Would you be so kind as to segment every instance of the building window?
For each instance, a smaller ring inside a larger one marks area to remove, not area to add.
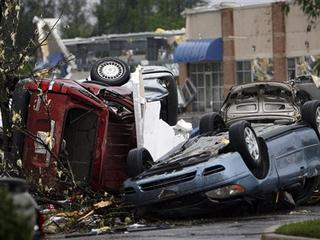
[[[310,56],[303,56],[299,57],[287,58],[287,66],[288,80],[293,79],[298,76],[305,75],[313,74],[313,69],[316,59],[316,57]]]
[[[242,84],[252,82],[252,78],[251,63],[250,61],[237,61],[236,64],[236,70],[237,80],[237,84]]]
[[[192,112],[206,112],[219,111],[223,101],[223,82],[222,67],[220,62],[215,62],[213,63],[193,63],[189,65],[189,76],[192,82],[196,88],[197,92],[195,100],[192,103]]]

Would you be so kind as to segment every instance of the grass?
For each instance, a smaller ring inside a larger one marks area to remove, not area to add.
[[[274,232],[280,234],[296,236],[305,237],[320,238],[320,220],[309,220],[311,221],[307,221],[289,224],[284,225],[278,228],[278,229]]]

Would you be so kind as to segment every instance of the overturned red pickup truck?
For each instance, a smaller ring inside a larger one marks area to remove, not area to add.
[[[136,148],[137,144],[136,137],[133,98],[131,89],[125,86],[121,86],[130,80],[130,71],[125,63],[117,59],[105,58],[95,63],[91,72],[91,80],[80,81],[49,79],[38,81],[24,81],[19,83],[16,88],[13,97],[12,111],[20,114],[24,128],[13,132],[13,137],[14,146],[12,152],[16,159],[21,158],[24,168],[30,173],[37,176],[49,187],[56,184],[59,179],[63,179],[63,169],[72,169],[72,181],[84,181],[90,184],[94,190],[108,189],[117,190],[127,177],[127,157],[129,150]],[[177,120],[177,95],[176,84],[172,74],[169,70],[163,67],[149,67],[143,69],[142,74],[145,85],[145,94],[147,101],[159,100],[161,104],[160,117],[170,125],[175,125]]]

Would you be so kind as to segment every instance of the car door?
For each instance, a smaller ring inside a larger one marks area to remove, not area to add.
[[[296,132],[290,131],[283,134],[274,138],[268,145],[270,153],[270,158],[274,160],[275,166],[279,177],[279,181],[280,187],[288,186],[297,182],[300,181],[306,172],[306,164],[304,150],[301,140]]]

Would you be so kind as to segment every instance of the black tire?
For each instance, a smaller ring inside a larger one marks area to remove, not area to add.
[[[311,197],[314,191],[318,188],[320,182],[320,178],[319,176],[315,176],[317,177],[307,178],[305,181],[302,187],[299,189],[292,192],[291,193],[294,200],[297,206],[302,205],[307,203]]]
[[[17,83],[14,92],[13,90],[12,102],[12,106],[11,108],[12,112],[19,113],[21,117],[21,122],[19,127],[25,127],[27,122],[28,110],[29,103],[30,99],[30,94],[25,88],[25,83],[31,80],[22,80]],[[10,151],[10,153],[12,160],[16,160],[20,158],[22,154],[25,135],[20,131],[14,128],[13,127],[12,136],[12,147]]]
[[[199,130],[200,134],[204,134],[211,133],[214,131],[221,129],[226,128],[226,127],[225,123],[222,117],[217,113],[213,112],[214,113],[210,113],[203,115],[200,119],[199,126]]]
[[[93,64],[90,73],[91,80],[105,83],[109,85],[110,86],[120,86],[126,83],[127,83],[130,78],[130,73],[129,66],[123,61],[119,59],[113,58],[104,58],[100,60],[99,60]]]
[[[135,148],[131,150],[130,150],[127,156],[127,175],[132,178],[138,175],[143,172],[150,167],[153,161],[152,157],[150,153],[147,149],[143,148]]]
[[[297,100],[301,107],[305,102],[312,100],[311,99],[311,98],[309,94],[305,91],[303,90],[299,90],[296,94],[296,96]]]
[[[301,110],[302,120],[306,123],[310,125],[316,132],[319,137],[320,137],[320,101],[318,100],[311,100],[313,101],[309,101],[304,104],[303,105]]]
[[[169,93],[163,100],[162,98],[161,105],[160,118],[166,122],[171,126],[172,126],[176,125],[178,117],[178,102],[177,85],[175,80],[173,77],[169,77],[162,80],[166,82],[166,87]]]
[[[261,179],[265,177],[267,173],[268,169],[268,158],[267,154],[266,147],[263,140],[257,137],[250,123],[246,121],[240,121],[231,125],[229,131],[229,137],[230,143],[233,149],[239,152],[245,163],[249,169],[257,178]],[[251,147],[246,143],[251,140]]]

